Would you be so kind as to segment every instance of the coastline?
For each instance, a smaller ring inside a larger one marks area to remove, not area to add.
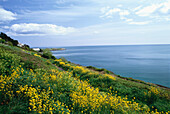
[[[53,52],[54,55],[58,58],[64,57],[65,58],[69,61],[73,62],[74,63],[79,64],[83,66],[88,66],[90,65],[99,68],[104,68],[124,77],[131,77],[135,79],[142,80],[146,82],[148,82],[161,85],[166,87],[170,87],[168,79],[170,74],[168,71],[169,58],[166,56],[168,53],[170,45],[163,45],[161,46],[112,46],[86,47],[66,47],[67,51]],[[164,51],[162,50],[165,49]]]
[[[55,51],[66,50],[65,48],[44,48],[47,49],[50,51]]]
[[[57,98],[62,100],[61,103],[67,103],[66,107],[70,105],[69,99],[74,97],[76,94],[75,101],[76,103],[79,96],[80,100],[79,101],[85,100],[86,102],[88,99],[90,104],[93,99],[97,99],[95,100],[100,102],[102,96],[103,101],[101,101],[101,105],[106,109],[100,108],[104,110],[104,112],[100,112],[105,114],[105,110],[110,111],[110,107],[108,108],[104,106],[116,106],[120,104],[118,101],[115,105],[111,104],[104,105],[108,103],[112,102],[115,103],[115,99],[122,100],[124,101],[120,108],[123,109],[125,101],[129,107],[134,105],[134,103],[138,105],[140,110],[138,112],[133,108],[127,110],[131,112],[130,113],[134,110],[134,114],[140,112],[146,113],[147,112],[142,110],[147,106],[147,110],[153,111],[158,112],[156,111],[162,112],[160,111],[169,112],[169,106],[168,104],[170,99],[169,94],[170,96],[170,90],[165,88],[153,85],[152,84],[130,78],[120,77],[122,76],[117,75],[110,71],[103,68],[98,68],[90,66],[83,66],[79,64],[74,64],[77,62],[70,62],[63,58],[59,59],[50,57],[53,55],[44,56],[40,53],[32,50],[28,51],[17,47],[13,48],[10,46],[1,45],[0,50],[5,57],[1,60],[11,66],[11,62],[9,62],[9,56],[11,61],[16,62],[11,69],[16,69],[13,74],[8,74],[8,76],[14,78],[11,92],[12,94],[14,90],[14,96],[12,100],[9,100],[7,97],[6,101],[2,101],[1,102],[3,109],[8,106],[11,109],[11,105],[6,104],[7,100],[9,103],[18,102],[19,97],[27,100],[19,100],[22,104],[31,100],[27,99],[24,92],[20,91],[20,89],[29,88],[29,89],[33,87],[37,91],[36,94],[38,97],[38,91],[43,91],[43,95],[46,88],[47,90],[47,96],[51,97],[47,99],[51,102]],[[75,109],[82,107],[78,107],[73,104],[69,109],[73,112],[77,113]],[[5,84],[8,84],[8,77],[6,80],[6,73],[3,73],[2,77],[5,79]],[[114,109],[119,113],[120,110],[115,107]],[[5,66],[5,64],[1,64],[4,66],[2,68],[6,68],[9,66]],[[59,92],[63,95],[62,97],[58,96]],[[10,70],[7,69],[7,73],[11,73]],[[68,102],[65,102],[65,99],[68,99]],[[23,105],[19,105],[17,106],[22,107]],[[94,101],[93,107],[96,103]],[[153,106],[157,108],[152,109]],[[4,87],[8,90],[7,86]],[[29,105],[24,104],[26,107]],[[22,60],[22,65],[20,61],[20,60]],[[109,100],[105,100],[106,97]],[[23,108],[24,109],[28,110],[27,108]],[[101,97],[96,97],[100,95]],[[4,112],[5,110],[0,110]],[[89,105],[86,106],[89,108]],[[6,94],[5,92],[4,98]],[[145,107],[143,108],[143,104]],[[3,72],[3,69],[1,71]]]
[[[75,64],[75,65],[84,67],[90,69],[90,70],[99,72],[101,74],[108,74],[113,76],[114,77],[120,78],[126,80],[138,83],[145,84],[151,86],[155,86],[165,89],[170,90],[170,87],[164,86],[159,84],[148,82],[147,82],[140,80],[129,77],[125,77],[118,75],[120,74],[115,74],[115,73],[104,68],[98,68],[91,66],[83,66],[79,64],[71,63],[73,62],[67,61],[70,63]]]
[[[160,84],[148,82],[142,80],[131,78],[133,77],[127,77],[121,76],[118,74],[116,74],[112,71],[108,70],[104,68],[99,68],[92,66],[86,66],[79,64],[69,61],[66,59],[62,57],[58,59],[60,59],[62,58],[63,59],[69,63],[74,64],[74,65],[84,67],[89,69],[93,71],[99,72],[101,74],[108,74],[113,76],[114,77],[121,78],[121,79],[130,81],[138,83],[145,84],[151,86],[155,86],[169,90],[170,90],[170,87],[165,86]],[[61,70],[63,70],[61,67],[57,67]],[[108,72],[110,73],[107,73]]]

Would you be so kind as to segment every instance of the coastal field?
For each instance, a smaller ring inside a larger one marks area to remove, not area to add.
[[[100,69],[93,67],[86,67],[75,64],[68,61],[64,59],[57,59],[53,57],[51,59],[45,56],[46,58],[42,57],[42,53],[31,51],[13,46],[3,45],[5,44],[0,44],[0,67],[1,65],[0,74],[0,113],[50,113],[73,114],[88,113],[98,114],[96,113],[107,114],[111,113],[120,114],[137,114],[139,113],[144,114],[149,113],[153,114],[156,113],[166,113],[166,114],[170,113],[170,90],[167,88],[163,88],[158,86],[154,84],[148,83],[142,81],[129,78],[125,78],[114,74],[106,69]]]

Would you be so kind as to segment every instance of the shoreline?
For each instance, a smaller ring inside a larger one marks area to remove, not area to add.
[[[56,51],[67,50],[64,48],[44,48],[49,50],[52,51]]]
[[[168,82],[170,73],[168,71],[168,63],[169,59],[166,55],[169,50],[169,46],[163,45],[161,46],[148,46],[150,47],[145,46],[137,47],[139,46],[130,47],[126,46],[118,47],[104,47],[106,46],[100,47],[73,47],[67,48],[66,47],[67,51],[57,52],[53,52],[56,57],[57,58],[64,57],[70,61],[84,66],[89,66],[89,65],[100,68],[104,68],[124,77],[131,77],[137,80],[142,80],[148,83],[151,83],[164,86],[170,88],[169,81]],[[160,49],[167,49],[167,51],[159,50]],[[153,56],[156,55],[158,56]]]
[[[102,69],[110,72],[111,74],[112,75],[116,77],[118,77],[122,79],[132,81],[138,83],[142,83],[150,86],[154,86],[152,85],[156,86],[170,90],[170,87],[169,87],[162,85],[154,83],[148,82],[144,82],[146,81],[136,79],[129,77],[124,77],[114,73],[114,72],[111,71],[104,68],[97,68],[92,66],[93,68],[98,69]],[[75,65],[81,66],[83,65],[77,64]],[[87,68],[88,68],[88,66],[82,66]],[[94,71],[97,71],[93,69],[91,69]],[[103,74],[102,70],[101,73],[102,74]],[[100,72],[99,70],[98,72]],[[73,62],[73,64],[74,64],[74,63]],[[89,68],[89,69],[90,69],[91,68]]]
[[[109,74],[119,78],[130,81],[138,83],[145,84],[151,86],[155,86],[166,89],[170,90],[170,87],[165,86],[160,84],[148,82],[142,81],[144,80],[135,79],[131,77],[127,77],[121,76],[118,74],[116,74],[112,71],[108,70],[104,68],[99,68],[92,66],[84,66],[80,64],[72,63],[74,62],[69,61],[65,58],[66,61],[76,65],[79,66],[80,66],[90,69],[90,70],[98,72],[102,74],[107,74],[109,73],[104,73],[104,71],[110,72],[112,74]],[[88,68],[88,67],[92,67],[93,68]],[[62,57],[58,58],[58,59],[62,59],[60,58]],[[97,69],[99,70],[94,70]]]

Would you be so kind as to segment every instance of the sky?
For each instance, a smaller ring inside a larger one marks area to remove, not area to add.
[[[76,46],[99,45],[127,45],[150,44],[170,44],[170,0],[104,0],[0,0],[0,31],[5,33],[12,38],[17,40],[22,43],[30,45],[31,47],[66,46]]]

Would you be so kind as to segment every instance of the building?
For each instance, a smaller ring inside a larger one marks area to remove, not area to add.
[[[17,46],[19,47],[23,47],[25,45],[21,43],[18,43]]]
[[[40,49],[41,48],[31,48],[35,51],[38,51],[39,53]]]

